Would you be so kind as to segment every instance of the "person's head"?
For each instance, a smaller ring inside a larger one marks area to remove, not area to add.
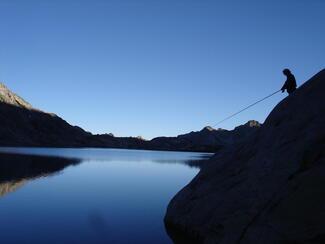
[[[283,74],[286,75],[290,75],[291,73],[291,71],[290,70],[286,68],[286,69],[283,70]]]

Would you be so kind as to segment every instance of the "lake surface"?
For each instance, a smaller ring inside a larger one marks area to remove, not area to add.
[[[200,153],[168,152],[110,149],[60,149],[18,148],[0,148],[0,242],[5,244],[18,243],[172,243],[165,230],[163,219],[167,206],[172,197],[189,182],[198,172],[197,162],[208,155]]]

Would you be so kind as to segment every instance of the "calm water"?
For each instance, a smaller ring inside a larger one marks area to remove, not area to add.
[[[50,149],[0,148],[0,152],[7,152],[0,155],[0,242],[5,244],[14,243],[172,243],[166,232],[163,223],[163,219],[169,200],[198,173],[199,169],[195,166],[195,161],[206,155],[198,153],[143,151],[108,149]],[[40,155],[43,157],[28,156],[19,154]]]

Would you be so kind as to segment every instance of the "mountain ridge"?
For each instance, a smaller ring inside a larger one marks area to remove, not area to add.
[[[157,137],[150,140],[146,140],[141,137],[116,137],[112,134],[99,134],[95,135],[86,131],[80,127],[71,125],[65,120],[53,113],[44,112],[34,107],[18,95],[9,90],[4,84],[0,83],[0,146],[28,146],[51,147],[95,147],[135,149],[162,150],[215,152],[224,146],[234,142],[243,140],[258,129],[261,124],[253,120],[232,130],[217,129],[207,126],[198,131],[194,131],[176,136],[172,137]]]

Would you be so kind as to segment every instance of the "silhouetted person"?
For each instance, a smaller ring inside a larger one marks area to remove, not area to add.
[[[291,72],[289,69],[285,69],[284,68],[283,73],[287,78],[287,79],[284,84],[282,88],[281,89],[283,93],[286,89],[289,95],[290,94],[295,91],[297,86],[295,77]]]

